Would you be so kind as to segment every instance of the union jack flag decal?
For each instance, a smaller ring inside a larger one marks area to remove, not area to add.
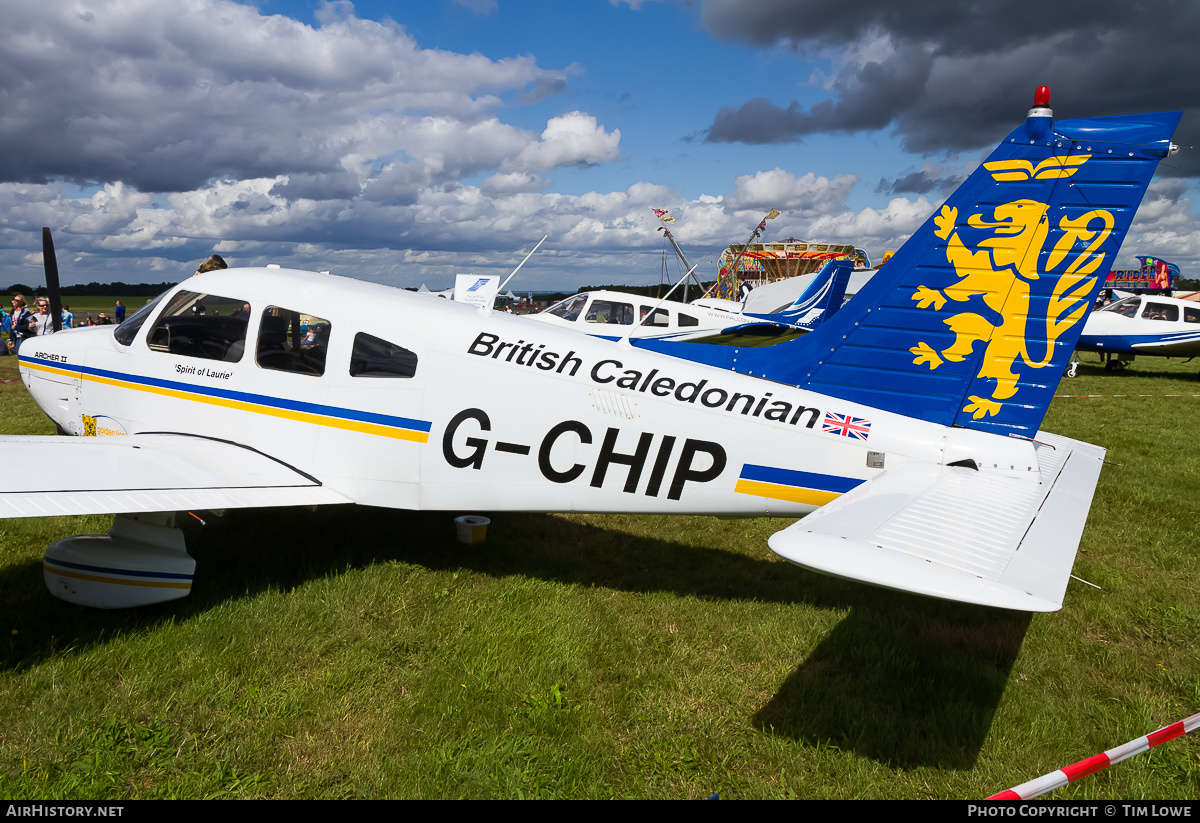
[[[826,413],[823,423],[823,431],[864,441],[868,439],[871,425],[871,420],[833,413]]]

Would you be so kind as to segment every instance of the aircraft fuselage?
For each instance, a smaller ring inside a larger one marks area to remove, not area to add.
[[[948,463],[968,439],[973,455],[992,452],[1002,464],[1036,465],[1029,443],[946,427],[511,316],[420,297],[396,289],[325,275],[267,269],[240,269],[194,276],[161,299],[133,334],[108,327],[77,330],[28,341],[21,353],[22,375],[33,396],[63,430],[83,437],[174,431],[239,443],[285,462],[360,504],[416,509],[650,512],[796,516],[811,511],[879,473],[911,461]],[[305,348],[296,322],[322,333]],[[236,306],[238,319],[214,313],[214,306]]]

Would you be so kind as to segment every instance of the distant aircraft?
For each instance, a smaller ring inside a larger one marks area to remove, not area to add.
[[[1077,346],[1077,350],[1098,352],[1104,355],[1105,366],[1110,370],[1121,370],[1137,356],[1191,357],[1200,356],[1200,303],[1150,294],[1130,296],[1108,305],[1089,316]]]
[[[687,304],[644,297],[631,293],[609,290],[600,290],[575,294],[528,318],[611,339],[627,337],[641,338],[648,337],[670,338],[683,334],[720,332],[760,325],[811,331],[841,306],[853,263],[849,260],[831,260],[812,278],[799,296],[768,313],[745,313],[737,302],[707,298]]]
[[[613,342],[496,312],[340,277],[268,268],[232,269],[190,277],[120,324],[30,339],[20,353],[21,378],[39,405],[68,437],[0,437],[5,471],[0,480],[0,516],[118,513],[108,534],[65,538],[47,548],[43,572],[51,593],[72,602],[109,608],[170,600],[190,592],[195,568],[172,513],[189,510],[352,503],[395,508],[466,511],[570,511],[807,517],[771,536],[770,548],[792,562],[824,573],[942,598],[1030,611],[1060,609],[1105,452],[1098,447],[1037,431],[1091,305],[1160,159],[1168,154],[1180,112],[1053,122],[1044,86],[1027,118],[869,283],[829,321],[795,340],[755,349],[652,340]]]

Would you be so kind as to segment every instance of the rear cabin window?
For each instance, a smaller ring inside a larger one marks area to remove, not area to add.
[[[257,343],[256,360],[259,366],[265,369],[317,376],[324,375],[331,325],[330,321],[313,315],[275,306],[269,306],[264,310]]]
[[[699,325],[698,319],[680,312],[679,319],[679,323],[680,327],[695,327]]]
[[[350,375],[354,377],[381,378],[410,378],[414,376],[417,368],[417,356],[414,352],[392,343],[365,333],[358,333],[355,337],[350,363]]]
[[[668,311],[664,309],[658,309],[653,311],[650,317],[643,322],[642,326],[655,327],[667,327],[671,324]],[[640,306],[640,317],[646,317],[651,311],[650,307],[646,306]]]
[[[173,296],[147,338],[147,344],[151,350],[190,357],[228,362],[239,362],[243,356],[250,305],[244,301],[215,295],[181,291]]]
[[[1187,323],[1200,323],[1200,308],[1185,307],[1184,312],[1184,321]]]

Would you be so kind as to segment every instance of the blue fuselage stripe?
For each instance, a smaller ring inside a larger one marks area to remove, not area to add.
[[[748,464],[745,464],[740,475],[740,479],[808,489],[817,489],[837,493],[845,493],[861,484],[863,480],[838,476]]]
[[[257,394],[137,375],[84,366],[66,364],[24,356],[19,356],[21,361],[65,371],[77,372],[81,375],[121,381],[184,393],[237,401],[286,410],[307,413],[428,433],[431,429],[431,422],[419,420]],[[219,363],[215,365],[233,365]]]

